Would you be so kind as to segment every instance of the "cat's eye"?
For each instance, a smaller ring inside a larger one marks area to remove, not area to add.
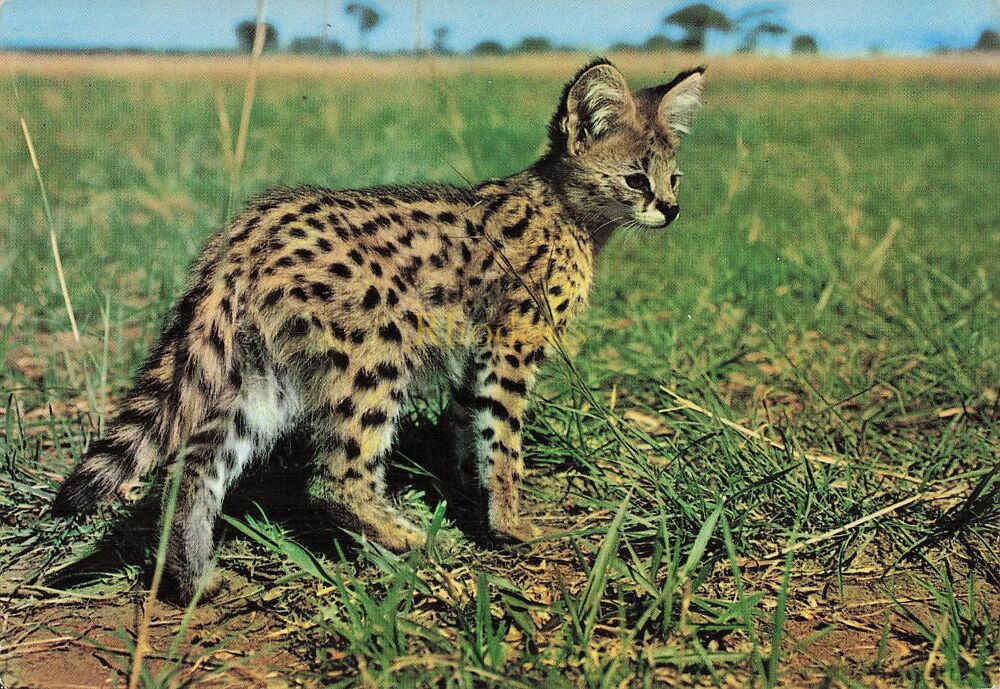
[[[675,189],[678,187],[681,175],[681,173],[673,173],[670,178],[671,189]]]
[[[624,177],[625,184],[632,189],[644,192],[649,192],[651,189],[648,177],[642,173],[634,173]]]

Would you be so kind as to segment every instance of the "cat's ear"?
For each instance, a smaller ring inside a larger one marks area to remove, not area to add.
[[[702,103],[705,66],[679,73],[671,83],[655,88],[660,95],[660,101],[657,110],[659,125],[678,135],[685,135],[689,133],[692,122]]]
[[[635,117],[636,106],[624,77],[614,66],[605,61],[599,61],[584,68],[570,84],[566,90],[558,124],[570,155],[578,155],[592,142],[604,136],[617,127]]]

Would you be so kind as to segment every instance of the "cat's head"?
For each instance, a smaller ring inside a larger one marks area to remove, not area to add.
[[[681,176],[677,159],[681,138],[688,133],[694,116],[701,104],[704,67],[680,73],[668,83],[632,93],[621,73],[610,63],[602,59],[586,65],[566,87],[560,106],[550,124],[550,161],[556,163],[558,185],[573,211],[590,227],[611,229],[619,225],[635,225],[654,228],[664,227],[675,219],[679,212],[678,195]]]

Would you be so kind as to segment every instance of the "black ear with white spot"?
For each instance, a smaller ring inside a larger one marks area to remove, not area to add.
[[[618,126],[635,117],[635,104],[624,77],[614,66],[605,61],[599,61],[584,68],[566,90],[563,103],[554,123],[559,129],[560,138],[565,137],[566,151],[571,155],[576,155],[583,151],[591,142],[604,136]]]
[[[691,125],[696,114],[701,107],[704,84],[704,67],[700,67],[678,74],[672,82],[657,89],[662,95],[658,108],[658,118],[660,125],[678,135],[685,135],[689,133]]]

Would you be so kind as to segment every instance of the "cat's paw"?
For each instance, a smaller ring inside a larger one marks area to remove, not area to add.
[[[402,523],[398,520],[394,522],[390,522],[377,525],[372,524],[366,525],[363,532],[367,537],[383,546],[390,551],[399,554],[415,550],[423,550],[427,542],[427,536],[425,532],[406,523]]]
[[[543,536],[543,532],[527,519],[516,519],[497,524],[492,527],[492,532],[495,537],[505,541],[511,541],[517,543],[525,543],[533,541]]]
[[[220,597],[229,590],[229,585],[225,577],[213,572],[206,575],[207,581],[203,584],[185,577],[177,577],[166,574],[157,595],[158,600],[177,607],[187,607],[196,596],[199,605],[209,602]]]

